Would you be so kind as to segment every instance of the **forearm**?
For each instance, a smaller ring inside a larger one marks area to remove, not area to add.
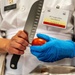
[[[7,53],[6,49],[6,45],[9,41],[9,40],[4,38],[0,38],[0,53]]]

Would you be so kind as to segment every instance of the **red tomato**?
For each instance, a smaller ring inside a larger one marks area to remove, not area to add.
[[[34,40],[33,38],[32,45],[42,45],[46,43],[46,40],[39,38],[35,38]]]

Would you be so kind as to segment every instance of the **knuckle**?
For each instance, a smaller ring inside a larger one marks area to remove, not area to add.
[[[19,54],[20,52],[18,49],[14,49],[14,52],[15,54]]]
[[[23,47],[23,50],[27,49],[25,48],[27,47]]]
[[[22,45],[21,50],[25,50],[27,48],[23,46]]]
[[[18,50],[17,49],[16,54],[20,54],[20,51]]]
[[[13,40],[14,40],[16,36],[14,36],[10,39]]]
[[[14,50],[10,47],[6,50],[9,52],[11,52],[11,50]]]
[[[17,47],[20,49],[22,48],[22,45],[20,44],[19,43]]]
[[[28,43],[26,43],[26,46],[28,46]]]
[[[22,39],[19,41],[22,43],[24,43],[24,40]]]
[[[22,33],[21,29],[18,33],[18,35],[22,34]]]

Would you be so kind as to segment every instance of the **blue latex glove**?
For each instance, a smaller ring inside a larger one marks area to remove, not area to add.
[[[48,36],[43,34],[37,34],[37,37],[40,38],[45,39],[47,42],[41,46],[31,46],[30,49],[31,53],[35,56],[41,61],[48,62],[52,62],[65,58],[71,58],[75,56],[75,45],[73,41],[69,40],[61,40],[54,38]]]

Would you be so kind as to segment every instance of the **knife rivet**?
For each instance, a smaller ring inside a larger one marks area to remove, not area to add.
[[[13,65],[12,63],[11,67],[15,67],[14,63]]]

